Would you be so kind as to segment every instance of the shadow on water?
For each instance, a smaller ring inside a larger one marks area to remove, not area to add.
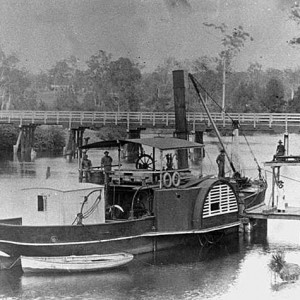
[[[14,297],[18,295],[21,291],[22,289],[21,278],[23,273],[22,272],[21,268],[13,268],[15,269],[7,270],[1,270],[0,273],[0,297],[1,299],[5,299],[8,297]]]
[[[207,291],[211,289],[219,294],[226,290],[238,268],[239,260],[234,259],[239,250],[239,242],[236,240],[229,244],[212,245],[204,248],[190,247],[182,247],[145,254],[136,255],[133,261],[127,265],[117,269],[95,272],[64,274],[60,273],[50,274],[45,273],[29,275],[22,273],[20,268],[0,272],[0,297],[15,297],[19,299],[32,299],[52,297],[52,298],[97,299],[138,299],[147,298],[151,295],[152,299],[159,299],[162,295],[166,296],[170,293],[178,296],[178,300],[182,295],[183,291],[196,290],[199,295],[207,295]],[[217,280],[219,284],[217,288],[214,287]]]
[[[229,243],[220,243],[209,245],[205,247],[197,246],[190,247],[186,246],[182,246],[166,250],[162,250],[154,253],[149,253],[137,255],[135,257],[135,261],[141,265],[145,264],[151,266],[155,266],[180,265],[204,261],[208,261],[223,257],[239,251],[239,243],[237,238],[233,238]]]

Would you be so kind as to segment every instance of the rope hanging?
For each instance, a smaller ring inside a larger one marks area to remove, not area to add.
[[[248,141],[239,123],[239,129],[241,130],[242,134],[245,139],[248,146],[250,150],[250,152],[252,156],[253,157],[258,169],[259,173],[259,177],[261,178],[261,168],[259,164],[257,159],[256,158]],[[195,77],[193,77],[198,86],[203,90],[205,94],[209,97],[218,108],[222,111],[222,108],[214,99],[208,92],[199,82]],[[236,121],[225,111],[227,110],[223,110],[224,114],[233,122]]]

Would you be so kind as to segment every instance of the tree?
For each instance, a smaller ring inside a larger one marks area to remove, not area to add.
[[[256,86],[251,83],[252,82],[241,81],[238,85],[234,92],[231,96],[232,102],[232,111],[235,112],[249,113],[250,112],[260,112],[260,105],[258,96],[257,98],[256,90],[257,92]]]
[[[278,113],[283,112],[285,107],[284,94],[284,88],[282,82],[276,78],[271,78],[268,83],[267,83],[265,92],[265,96],[263,100],[263,105],[267,108],[269,112],[274,113]]]
[[[2,111],[4,109],[8,110],[12,108],[19,109],[26,108],[26,95],[24,95],[25,91],[29,87],[31,83],[29,79],[26,71],[17,69],[17,65],[19,60],[16,54],[14,53],[7,55],[0,49],[0,87],[1,107]]]
[[[133,111],[138,111],[140,106],[139,100],[140,99],[137,87],[141,80],[141,73],[137,65],[133,63],[130,59],[121,57],[116,61],[110,62],[107,75],[107,78],[110,84],[112,97],[117,97],[118,104],[119,108],[126,110]]]
[[[168,111],[170,106],[171,98],[171,91],[169,87],[162,84],[161,74],[155,71],[155,72],[148,74],[143,74],[143,80],[141,86],[142,95],[143,103],[144,108],[149,111]]]
[[[244,46],[247,40],[253,41],[252,37],[249,33],[244,30],[242,26],[235,27],[229,34],[227,25],[224,22],[220,25],[216,25],[212,23],[208,23],[204,22],[203,25],[209,27],[211,27],[220,32],[222,36],[221,43],[223,48],[219,54],[218,69],[222,70],[223,75],[222,92],[222,110],[225,110],[225,105],[226,91],[225,87],[226,83],[226,78],[232,70],[231,69],[231,65],[233,60]]]
[[[99,50],[96,54],[91,56],[87,63],[88,68],[85,74],[88,83],[86,87],[87,91],[94,100],[94,106],[101,110],[105,110],[107,106],[111,105],[111,96],[109,95],[111,92],[108,82],[108,78],[107,74],[109,69],[109,65],[111,61],[112,55],[107,53],[103,50]]]
[[[164,60],[162,65],[158,66],[153,73],[149,74],[143,74],[143,80],[141,86],[141,90],[143,102],[143,106],[149,110],[158,111],[174,111],[173,88],[172,71],[178,69],[185,69],[184,64],[178,61],[171,57]]]
[[[220,69],[217,69],[217,64],[218,62],[216,58],[201,57],[195,60],[192,68],[192,72],[193,72],[198,81],[208,94],[204,93],[205,99],[211,101],[207,101],[207,105],[211,111],[219,111],[219,107],[216,107],[216,103],[221,103],[221,99],[220,90],[222,90],[222,70],[220,73]],[[198,99],[193,101],[191,99],[195,99],[194,94],[194,88],[190,96],[190,89],[187,95],[188,101],[190,104],[190,110],[196,111],[203,107],[199,104]],[[208,98],[211,97],[211,99]],[[213,99],[213,101],[210,100]]]
[[[294,113],[300,113],[300,87],[298,87],[298,88],[294,95],[294,98],[289,101],[288,104],[287,108],[287,112]]]
[[[83,87],[83,72],[79,70],[77,65],[78,59],[72,56],[66,59],[59,61],[48,71],[48,75],[50,79],[50,88],[56,92],[56,109],[61,110],[79,110],[80,106],[78,100]]]

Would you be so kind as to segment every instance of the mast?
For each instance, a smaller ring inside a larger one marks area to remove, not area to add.
[[[200,93],[194,78],[190,72],[188,75],[192,82],[196,91],[203,106],[213,127],[219,141],[223,150],[224,150],[226,156],[230,164],[230,166],[233,172],[236,173],[236,170],[233,164],[227,151],[226,150],[219,132],[213,119],[212,118],[207,106],[205,102]]]

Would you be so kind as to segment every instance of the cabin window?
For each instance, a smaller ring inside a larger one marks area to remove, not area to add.
[[[203,218],[205,218],[213,216],[227,213],[236,212],[238,211],[237,200],[235,195],[232,189],[229,185],[225,184],[219,184],[214,186],[213,186],[206,197],[203,209]]]
[[[38,211],[46,211],[46,206],[47,202],[46,204],[47,197],[43,195],[38,195],[37,198],[37,203]]]

